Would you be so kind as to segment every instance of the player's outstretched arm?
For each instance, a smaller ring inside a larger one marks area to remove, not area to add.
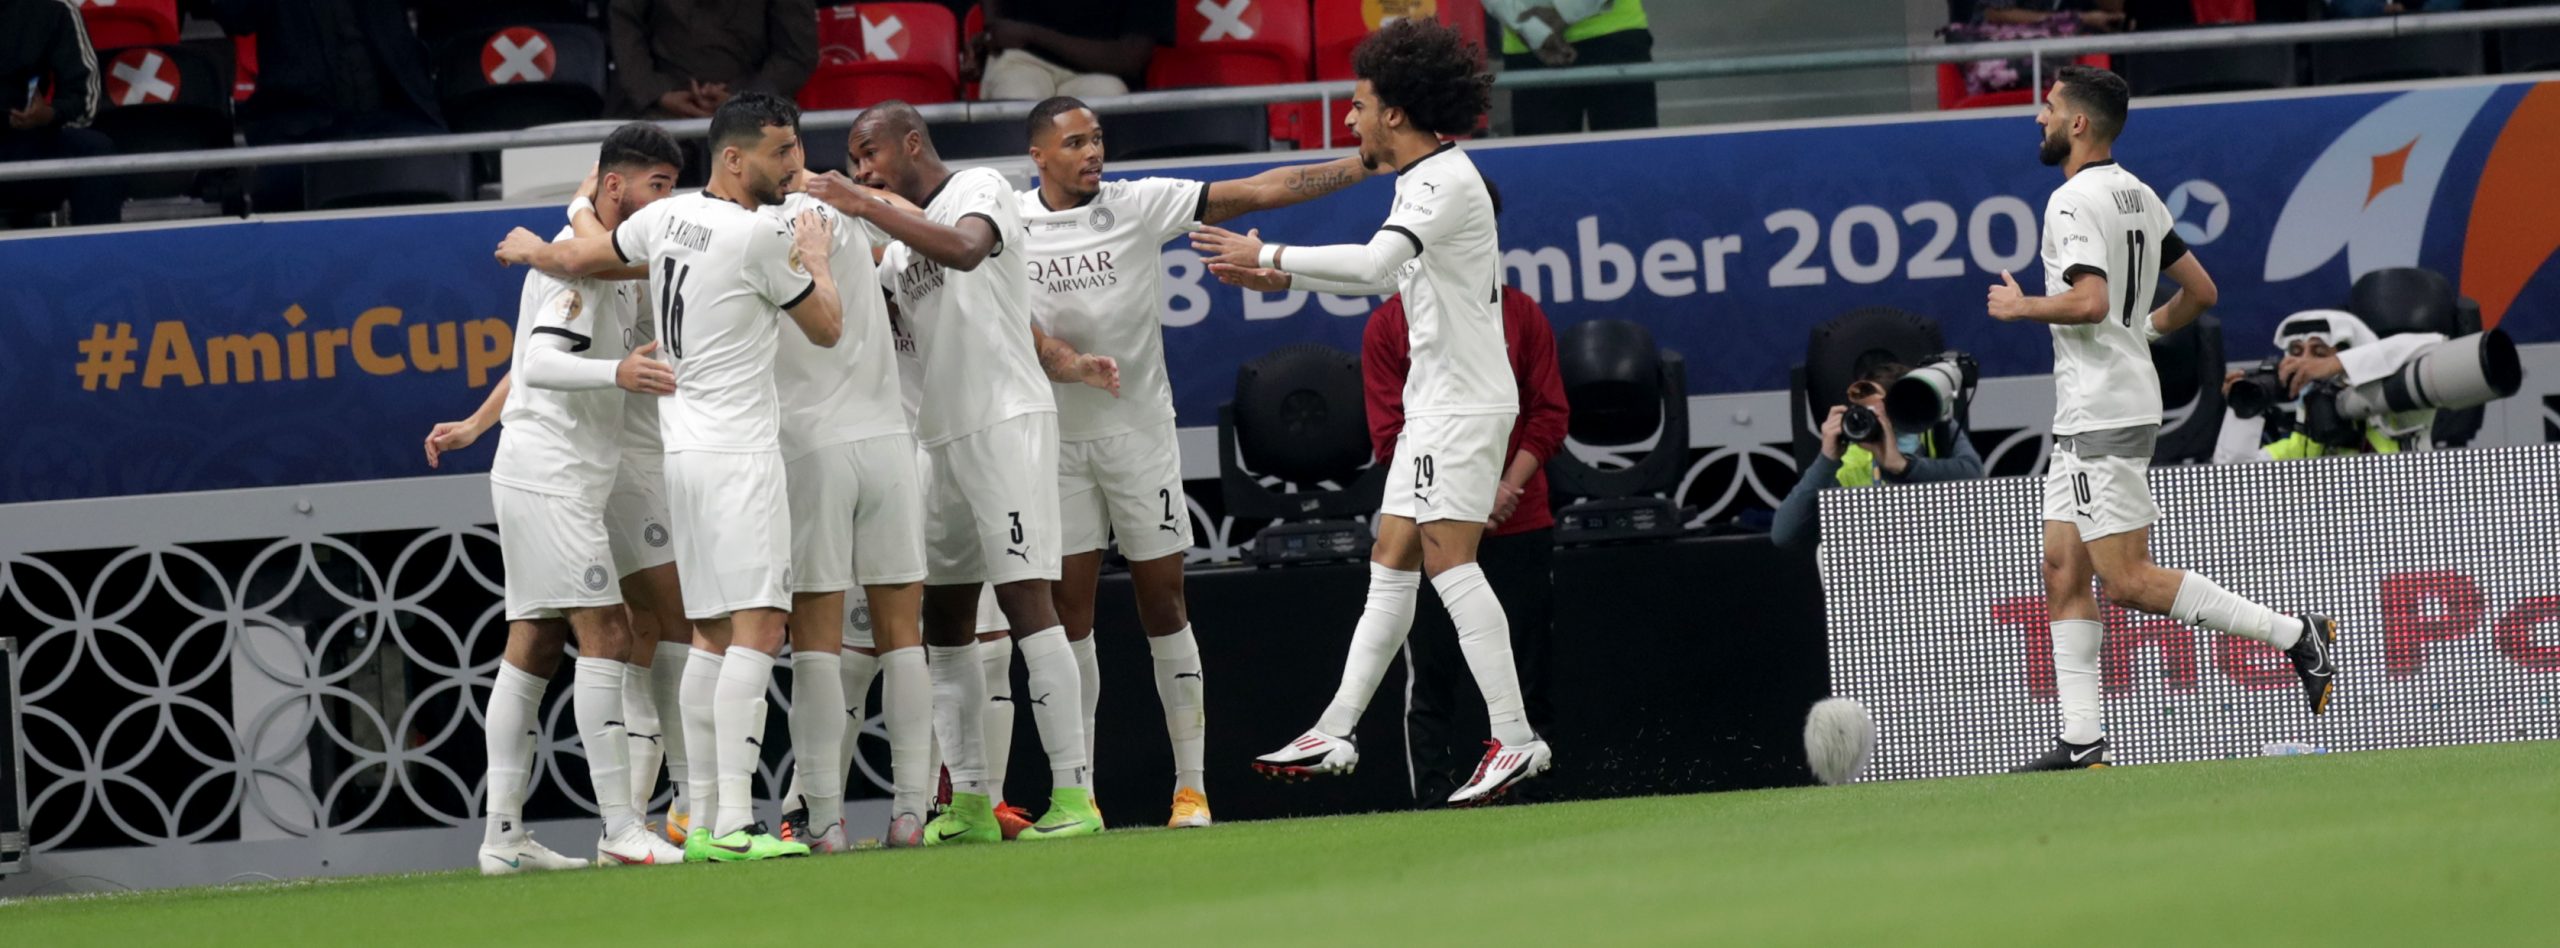
[[[785,310],[805,336],[819,347],[832,348],[841,339],[843,326],[841,304],[829,261],[833,243],[832,223],[828,216],[813,209],[803,211],[793,223],[792,250],[813,279],[813,285],[809,293]]]
[[[1382,230],[1365,245],[1294,246],[1265,243],[1254,230],[1242,235],[1213,226],[1204,226],[1191,235],[1194,249],[1206,255],[1214,272],[1221,268],[1278,270],[1293,275],[1292,288],[1369,295],[1392,286],[1397,270],[1419,253],[1415,240],[1396,230]]]
[[[1366,179],[1370,172],[1357,156],[1348,156],[1328,162],[1275,168],[1246,178],[1208,183],[1202,224],[1216,224],[1247,213],[1284,207],[1334,193]]]
[[[577,206],[570,214],[571,226],[576,238],[609,238],[610,229],[603,226],[591,206]],[[601,271],[592,276],[596,279],[611,281],[635,281],[648,279],[648,269],[645,262],[638,262]]]
[[[810,180],[807,193],[846,215],[872,223],[893,240],[907,244],[912,250],[947,268],[966,272],[973,270],[997,249],[997,235],[993,225],[979,216],[965,217],[950,227],[873,199],[876,192],[834,172]]]
[[[1115,359],[1107,356],[1080,353],[1070,342],[1047,335],[1036,322],[1031,327],[1036,356],[1045,374],[1054,382],[1065,384],[1083,384],[1109,392],[1116,398],[1120,388],[1120,373]]]
[[[442,454],[467,448],[489,429],[497,424],[504,404],[511,389],[513,376],[512,372],[501,378],[474,413],[464,420],[436,424],[426,438],[424,448],[427,462],[431,468],[439,467]]]
[[[2026,296],[2010,272],[2003,270],[2002,283],[1990,287],[1987,309],[1991,316],[2004,322],[2024,320],[2052,325],[2086,325],[2103,321],[2108,315],[2108,279],[2101,273],[2087,272],[2079,274],[2065,293],[2041,297]]]
[[[625,261],[612,245],[610,236],[581,237],[555,242],[546,242],[529,230],[520,227],[511,231],[497,248],[496,257],[503,266],[528,265],[545,273],[564,278],[582,278],[624,265]]]
[[[2165,269],[2163,275],[2179,286],[2178,292],[2166,303],[2149,315],[2149,338],[2156,339],[2184,328],[2214,306],[2218,300],[2218,291],[2214,282],[2193,253],[2189,252]]]

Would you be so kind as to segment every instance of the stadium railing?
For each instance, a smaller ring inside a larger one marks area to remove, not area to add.
[[[1915,45],[1554,69],[1507,71],[1496,76],[1496,87],[1511,89],[1815,72],[2016,58],[2030,61],[2031,88],[2041,87],[2045,60],[2067,61],[2083,54],[2200,50],[2282,43],[2322,43],[2560,25],[2560,6],[2516,9],[2414,14],[2312,23],[2214,27],[2186,30],[1954,44]],[[0,182],[100,175],[231,168],[499,150],[508,148],[597,143],[610,131],[610,124],[587,123],[516,131],[47,160],[0,164]],[[1200,108],[1320,100],[1329,115],[1332,98],[1351,94],[1353,82],[1337,81],[1147,92],[1093,101],[1096,108],[1115,113],[1179,111]],[[987,122],[1025,119],[1032,103],[1025,101],[975,101],[924,105],[917,109],[928,122]],[[803,131],[850,129],[859,109],[804,113]],[[678,138],[707,137],[708,119],[661,123]],[[1331,123],[1320,145],[1333,147]]]

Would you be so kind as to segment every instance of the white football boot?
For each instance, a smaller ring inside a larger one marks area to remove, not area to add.
[[[509,842],[494,846],[485,844],[478,849],[478,861],[481,874],[493,876],[535,871],[551,871],[584,868],[588,863],[558,853],[533,840],[528,833]]]
[[[670,865],[683,863],[683,849],[648,830],[645,824],[636,824],[620,833],[599,839],[594,865],[601,867],[640,865]]]
[[[1487,741],[1488,750],[1471,780],[1448,798],[1449,806],[1462,807],[1490,803],[1519,782],[1546,772],[1552,766],[1552,754],[1546,742],[1535,740],[1519,746],[1506,746],[1496,741]]]
[[[1293,782],[1315,776],[1348,775],[1356,768],[1359,756],[1353,742],[1311,729],[1281,749],[1257,758],[1252,765],[1255,770],[1273,779]]]
[[[889,848],[906,848],[921,847],[924,843],[923,833],[924,819],[916,813],[899,813],[890,823],[882,844]]]

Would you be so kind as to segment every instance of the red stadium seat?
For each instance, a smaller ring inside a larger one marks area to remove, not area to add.
[[[234,37],[234,78],[232,95],[235,102],[244,102],[254,94],[256,86],[256,77],[259,71],[256,38],[253,34]]]
[[[1353,79],[1352,52],[1373,29],[1368,19],[1376,5],[1358,0],[1317,0],[1313,20],[1313,77],[1318,80]],[[1348,99],[1336,99],[1329,115],[1318,116],[1319,106],[1313,103],[1274,106],[1274,138],[1295,142],[1302,147],[1318,147],[1325,139],[1325,127],[1331,128],[1333,141],[1338,145],[1347,143],[1349,136],[1342,125],[1349,112]],[[1484,11],[1480,0],[1438,0],[1432,7],[1434,17],[1449,25],[1477,47],[1480,62],[1490,55],[1485,48]],[[1319,128],[1318,122],[1331,123]]]
[[[79,0],[79,11],[93,49],[108,49],[137,46],[176,44],[180,36],[179,17],[176,0]]]
[[[2007,107],[2034,104],[2039,90],[2022,89],[1967,96],[1960,66],[1955,63],[1940,63],[1937,72],[1940,110],[1952,110]],[[2112,57],[2102,54],[2077,57],[2076,64],[2111,69]],[[2049,78],[2052,72],[2049,68],[2046,74]]]
[[[1312,38],[1308,0],[1202,0],[1176,4],[1174,44],[1158,49],[1150,63],[1146,85],[1153,89],[1211,86],[1245,86],[1303,82],[1308,80]],[[1271,136],[1291,138],[1302,120],[1300,112],[1313,110],[1312,104],[1275,104],[1268,109]]]
[[[949,9],[933,3],[866,3],[831,7],[820,12],[820,64],[796,98],[805,109],[861,108],[894,98],[917,104],[953,101],[958,85],[960,37]]]
[[[2248,24],[2257,22],[2256,0],[2191,0],[2196,25]]]

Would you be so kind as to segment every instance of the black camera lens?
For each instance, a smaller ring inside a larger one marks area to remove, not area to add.
[[[2245,419],[2259,417],[2284,400],[2284,387],[2279,373],[2277,360],[2269,359],[2246,371],[2241,378],[2232,384],[2226,394],[2226,400],[2234,416]]]
[[[1874,411],[1866,406],[1853,403],[1847,406],[1842,419],[1842,433],[1845,441],[1855,443],[1869,442],[1879,435],[1879,421]]]

